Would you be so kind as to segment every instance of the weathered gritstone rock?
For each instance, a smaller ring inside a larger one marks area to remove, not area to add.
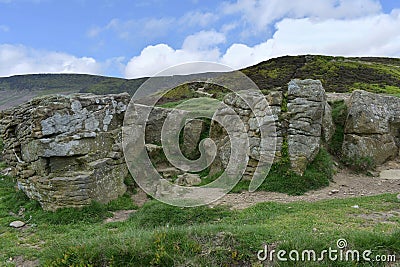
[[[288,86],[288,102],[287,106],[289,119],[288,134],[287,138],[288,142],[289,155],[292,169],[299,174],[303,174],[307,166],[315,157],[319,153],[320,146],[324,137],[329,140],[333,133],[333,125],[330,113],[330,107],[328,103],[327,105],[325,92],[320,81],[316,80],[292,80]]]
[[[182,149],[184,154],[190,156],[192,152],[197,150],[197,148],[198,144],[201,138],[202,133],[205,129],[205,124],[203,120],[199,119],[194,119],[187,121],[184,127],[183,132],[183,145]]]
[[[396,97],[392,96],[379,95],[359,90],[353,92],[349,102],[349,107],[348,116],[345,127],[345,133],[343,145],[343,155],[348,158],[354,160],[370,159],[376,164],[381,164],[391,158],[398,156],[400,144],[400,99]]]
[[[274,91],[265,96],[269,106],[269,112],[265,112],[267,107],[260,105],[256,105],[254,110],[250,110],[249,106],[236,94],[229,94],[223,99],[224,103],[232,107],[245,126],[249,140],[249,148],[247,152],[249,160],[244,176],[245,180],[251,178],[259,162],[260,152],[264,149],[274,149],[268,147],[268,144],[261,148],[261,139],[259,129],[259,124],[262,125],[274,124],[276,129],[276,149],[272,151],[275,155],[274,163],[278,161],[282,158],[281,150],[284,139],[288,142],[288,151],[292,168],[296,172],[302,176],[307,166],[315,157],[318,153],[323,140],[329,141],[333,134],[334,130],[331,114],[331,109],[326,100],[325,92],[320,81],[314,80],[292,80],[289,84],[287,93],[280,91]],[[211,174],[217,173],[225,167],[228,163],[230,155],[230,142],[226,132],[222,128],[218,123],[212,123],[210,137],[214,140],[217,145],[218,151],[216,159],[211,168]],[[261,119],[261,123],[256,119]],[[269,136],[274,136],[271,132]]]
[[[264,147],[260,150],[261,146],[266,144],[261,144],[261,139],[260,126],[265,127],[269,125],[274,125],[278,133],[281,132],[281,126],[278,120],[281,110],[281,105],[283,97],[281,92],[273,92],[267,96],[267,101],[259,101],[259,94],[245,93],[250,103],[257,103],[252,111],[246,102],[238,95],[234,93],[229,94],[224,98],[223,102],[232,108],[235,114],[230,114],[230,111],[219,110],[218,116],[221,121],[226,120],[227,126],[233,122],[228,117],[237,114],[244,125],[244,129],[239,125],[234,125],[230,127],[235,131],[231,134],[238,136],[244,133],[247,137],[249,141],[249,146],[247,151],[242,151],[247,154],[249,160],[243,178],[246,179],[251,179],[260,159],[260,152],[264,149],[269,151],[273,150],[271,154],[279,154],[282,144],[282,138],[278,134],[276,147]],[[217,149],[217,154],[210,171],[211,175],[215,174],[226,168],[230,159],[231,145],[230,139],[227,133],[220,124],[213,121],[211,125],[210,134],[210,138],[216,143]],[[275,132],[266,131],[269,136],[276,136]],[[270,105],[268,110],[267,103]]]
[[[36,98],[27,103],[13,109],[2,112],[0,116],[1,133],[4,140],[3,158],[12,168],[13,174],[17,177],[18,185],[30,198],[38,200],[45,210],[53,210],[63,207],[77,207],[89,204],[92,200],[104,203],[116,198],[125,192],[124,178],[129,174],[122,154],[121,137],[121,129],[124,113],[131,97],[125,94],[101,96],[88,94],[76,94],[69,96],[48,96]]]

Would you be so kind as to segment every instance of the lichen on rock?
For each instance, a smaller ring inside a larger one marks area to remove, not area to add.
[[[54,95],[36,98],[25,104],[2,112],[1,126],[4,143],[3,159],[12,167],[13,173],[17,178],[19,188],[25,192],[30,198],[38,200],[45,210],[55,210],[62,207],[78,207],[86,205],[93,201],[105,203],[123,194],[126,190],[123,180],[129,173],[123,158],[121,149],[116,152],[115,148],[121,148],[121,127],[123,122],[124,112],[130,100],[130,96],[125,94],[101,96],[89,94],[76,94],[68,96]]]
[[[345,133],[343,145],[343,154],[348,160],[350,164],[362,160],[367,160],[374,164],[380,165],[389,159],[399,155],[400,139],[400,99],[394,96],[380,95],[359,90],[353,92],[349,101],[349,109],[345,127]]]

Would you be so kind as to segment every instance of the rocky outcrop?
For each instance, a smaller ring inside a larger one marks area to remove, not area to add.
[[[400,98],[392,96],[379,95],[359,90],[353,92],[349,102],[349,106],[348,115],[345,127],[345,133],[343,145],[343,154],[351,163],[365,160],[372,161],[373,164],[380,164],[391,158],[398,156],[400,144]]]
[[[127,94],[100,96],[88,94],[77,94],[69,96],[49,96],[37,98],[16,108],[2,112],[0,122],[4,144],[3,159],[12,167],[13,173],[17,178],[19,188],[23,190],[30,198],[38,200],[45,210],[53,210],[63,207],[77,207],[89,204],[91,201],[106,202],[116,198],[125,192],[124,179],[128,174],[121,147],[121,127],[125,110],[131,97]]]
[[[322,142],[325,137],[328,141],[332,137],[333,127],[329,104],[327,104],[325,92],[320,81],[316,80],[292,80],[288,86],[288,101],[287,108],[289,125],[287,131],[288,149],[291,165],[294,171],[301,175],[304,172],[307,166],[315,157],[318,153]]]
[[[31,198],[38,200],[45,209],[53,210],[63,207],[74,207],[86,205],[92,201],[107,202],[117,197],[125,192],[124,178],[129,174],[122,151],[121,129],[126,109],[130,99],[128,94],[100,96],[88,94],[78,94],[69,96],[49,96],[38,98],[16,108],[0,113],[0,129],[4,142],[3,158],[11,167],[12,174],[17,177],[19,187]],[[248,161],[244,174],[244,179],[251,179],[263,157],[272,153],[274,162],[284,159],[289,160],[293,171],[302,175],[310,162],[314,160],[324,142],[328,143],[335,131],[332,121],[331,109],[326,100],[326,94],[320,82],[316,80],[296,80],[290,82],[287,89],[272,91],[265,96],[250,91],[245,94],[227,94],[223,100],[224,105],[218,110],[210,127],[210,138],[216,143],[217,151],[215,159],[211,166],[211,175],[217,173],[228,165],[231,154],[231,139],[219,122],[226,124],[236,140],[247,137],[248,147],[242,151]],[[349,115],[346,125],[343,152],[348,158],[370,157],[378,164],[399,154],[400,138],[400,102],[398,98],[372,94],[356,90],[349,101]],[[146,132],[144,137],[147,151],[152,163],[163,177],[178,184],[190,186],[201,183],[201,178],[196,174],[189,174],[168,161],[161,140],[161,134],[164,124],[175,125],[174,120],[164,123],[172,113],[172,109],[142,107],[151,111],[146,123]],[[181,145],[184,155],[199,155],[198,144],[207,129],[205,122],[190,116],[188,111],[180,110],[176,112],[187,122],[184,126]],[[265,133],[267,138],[275,138],[276,147],[262,139],[261,133]],[[207,148],[208,144],[204,143],[206,158],[210,156]],[[180,127],[174,126],[167,131],[175,130]],[[248,103],[254,103],[251,109]]]
[[[292,168],[295,172],[301,175],[305,170],[307,166],[315,157],[318,154],[321,144],[324,140],[329,141],[333,134],[334,128],[332,121],[330,107],[326,100],[325,92],[320,81],[314,80],[293,80],[289,83],[287,92],[281,91],[273,91],[266,96],[266,103],[256,105],[252,111],[247,104],[236,94],[229,94],[223,99],[224,103],[232,107],[235,112],[239,116],[245,127],[249,141],[249,145],[247,153],[249,159],[244,178],[251,178],[259,162],[260,152],[266,149],[274,149],[275,158],[275,162],[280,160],[282,156],[282,143],[287,140],[289,157]],[[230,142],[226,132],[218,124],[213,123],[211,129],[211,137],[217,145],[218,151],[216,159],[212,166],[211,173],[216,173],[227,165],[230,155]],[[268,148],[268,144],[264,144],[265,147],[262,147],[259,129],[260,125],[273,123],[277,133],[270,133],[270,136],[276,135],[276,148]],[[267,102],[269,106],[269,111],[265,114],[266,106]],[[226,116],[223,112],[220,116]],[[261,123],[259,120],[261,116]]]

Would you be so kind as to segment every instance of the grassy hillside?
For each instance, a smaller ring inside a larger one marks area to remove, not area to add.
[[[107,94],[112,93],[127,92],[133,95],[136,90],[146,79],[146,78],[131,80],[116,78],[82,74],[34,74],[32,75],[22,75],[0,78],[0,110],[6,108],[17,105],[29,100],[33,97],[38,96],[57,93],[66,94],[82,92],[83,93]]]
[[[379,58],[369,57],[353,58],[312,55],[302,55],[300,56],[286,56],[268,60],[242,70],[247,75],[263,90],[267,91],[277,87],[284,87],[291,79],[296,78],[304,79],[308,78],[321,80],[327,92],[350,92],[356,89],[362,89],[373,92],[400,95],[400,58]],[[102,94],[127,92],[132,95],[147,78],[131,79],[125,79],[81,74],[37,74],[33,75],[24,75],[0,78],[0,110],[27,101],[35,96],[56,93],[72,93],[76,92]],[[166,87],[164,77],[158,77],[155,83],[155,90]],[[175,76],[176,80],[185,80],[185,76]]]
[[[320,79],[327,92],[350,92],[356,89],[362,89],[373,92],[382,93],[400,94],[400,58],[353,58],[312,55],[305,56],[288,56],[272,59],[244,69],[243,72],[247,75],[262,89],[267,90],[275,87],[284,86],[293,78],[308,79]]]

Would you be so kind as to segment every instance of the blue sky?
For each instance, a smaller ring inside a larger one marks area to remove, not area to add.
[[[321,54],[355,56],[381,56],[400,57],[400,3],[396,0],[258,0],[207,1],[195,0],[180,1],[152,0],[144,1],[112,0],[0,0],[0,76],[6,76],[30,73],[87,73],[130,78],[153,75],[169,66],[191,61],[209,61],[222,63],[234,68],[249,66],[276,56],[304,54]]]

